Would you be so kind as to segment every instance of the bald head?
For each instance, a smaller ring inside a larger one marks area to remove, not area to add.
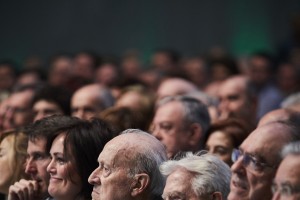
[[[128,129],[118,136],[114,138],[106,144],[98,159],[99,167],[90,175],[89,182],[94,185],[94,191],[92,194],[93,199],[118,200],[141,200],[139,199],[147,200],[160,198],[165,184],[165,180],[159,170],[159,166],[167,159],[164,147],[158,140],[151,135],[140,130],[134,129]],[[102,166],[105,166],[109,172],[109,177],[107,178],[102,174],[103,168]]]
[[[282,108],[281,109],[277,109],[269,112],[263,116],[260,120],[258,124],[258,127],[269,123],[281,121],[289,123],[295,126],[300,130],[299,128],[300,120],[300,112],[295,111],[293,110]]]
[[[197,88],[193,83],[183,79],[179,78],[169,78],[161,83],[157,91],[157,98],[158,100],[168,96],[172,96],[181,95],[196,91],[197,89]]]
[[[91,84],[80,88],[76,91],[72,97],[71,104],[72,115],[81,119],[88,120],[99,115],[101,111],[113,105],[114,101],[112,96],[109,90],[106,88],[100,85],[96,84]]]

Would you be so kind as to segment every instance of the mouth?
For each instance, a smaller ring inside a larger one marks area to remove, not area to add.
[[[93,193],[96,195],[99,195],[99,191],[98,193],[97,190],[94,188],[92,192]]]
[[[234,187],[242,190],[247,190],[248,188],[246,183],[242,181],[235,177],[232,177],[232,181],[231,182]]]
[[[56,177],[50,177],[50,182],[54,182],[61,181],[63,179]]]

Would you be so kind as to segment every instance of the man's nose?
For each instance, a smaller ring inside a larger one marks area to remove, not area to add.
[[[162,138],[160,130],[157,128],[155,128],[152,132],[151,134],[159,140],[162,140]]]
[[[231,167],[231,169],[232,173],[245,174],[245,170],[246,170],[243,164],[243,158],[241,155],[236,161],[236,163],[235,161]]]
[[[36,173],[37,169],[35,165],[32,160],[29,159],[26,164],[25,171],[25,173],[29,174],[33,174]]]
[[[91,174],[88,179],[88,182],[93,185],[100,185],[101,181],[100,183],[100,179],[98,175],[99,171],[99,168],[98,168],[94,170]]]

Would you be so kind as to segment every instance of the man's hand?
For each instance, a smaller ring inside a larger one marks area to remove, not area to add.
[[[37,181],[31,180],[27,180],[21,179],[21,180],[10,186],[9,189],[8,200],[36,200],[38,196],[38,185]]]

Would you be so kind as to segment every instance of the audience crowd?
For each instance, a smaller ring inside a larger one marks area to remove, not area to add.
[[[11,60],[0,61],[0,195],[0,199],[18,200],[172,200],[267,200],[300,199],[300,49],[295,47],[281,56],[272,56],[266,52],[255,52],[242,60],[234,58],[223,51],[219,51],[192,57],[183,57],[176,51],[169,49],[156,49],[147,65],[143,64],[137,52],[128,52],[119,59],[109,56],[99,56],[93,52],[83,51],[74,55],[60,54],[53,56],[48,63],[40,61],[24,63],[19,67]]]

